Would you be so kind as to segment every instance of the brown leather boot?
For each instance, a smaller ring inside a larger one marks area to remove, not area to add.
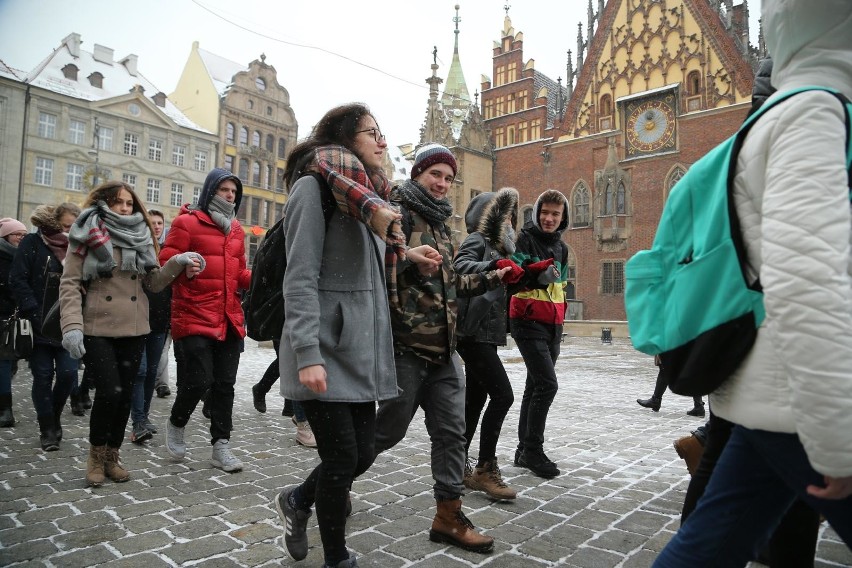
[[[450,544],[472,552],[487,553],[493,551],[493,538],[482,535],[475,531],[474,526],[461,510],[461,499],[437,501],[437,512],[434,518],[429,535],[430,541]]]
[[[105,482],[104,465],[106,446],[90,446],[90,450],[87,462],[86,481],[88,487],[100,487]]]
[[[496,458],[494,458],[475,468],[468,483],[464,484],[470,489],[484,491],[491,499],[506,500],[514,500],[517,496],[517,492],[509,487],[503,480]]]
[[[105,448],[104,472],[106,476],[116,483],[125,482],[130,479],[130,473],[120,464],[119,452],[118,448],[113,448],[106,446]]]
[[[675,441],[673,445],[677,453],[686,463],[687,468],[690,475],[694,475],[702,456],[704,447],[701,443],[694,435],[690,434]]]

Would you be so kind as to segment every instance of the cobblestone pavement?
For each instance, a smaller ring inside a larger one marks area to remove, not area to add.
[[[354,512],[347,526],[348,542],[362,566],[440,568],[475,566],[534,568],[544,566],[641,568],[650,564],[678,526],[679,512],[689,476],[673,449],[672,442],[700,424],[702,419],[685,416],[692,400],[668,393],[658,414],[638,407],[634,400],[651,394],[656,371],[650,357],[636,353],[624,339],[610,345],[591,338],[568,338],[558,365],[560,389],[549,416],[546,449],[564,473],[546,481],[510,464],[516,439],[517,411],[523,384],[523,363],[515,350],[502,351],[518,399],[506,422],[498,450],[504,477],[520,494],[515,502],[492,502],[481,493],[469,492],[464,501],[465,510],[475,525],[496,539],[494,553],[482,556],[428,541],[428,531],[434,510],[429,462],[429,443],[419,413],[402,444],[382,455],[353,488]],[[0,565],[81,567],[102,564],[151,568],[169,566],[321,566],[322,551],[314,517],[309,524],[310,553],[305,561],[296,564],[284,552],[281,526],[271,502],[279,488],[300,481],[317,462],[316,451],[295,444],[293,424],[280,416],[281,400],[274,390],[267,398],[269,410],[264,416],[253,410],[250,389],[274,356],[271,350],[248,342],[238,377],[232,444],[247,468],[233,475],[212,468],[206,422],[197,411],[187,428],[189,455],[185,463],[172,463],[166,456],[161,433],[172,399],[153,399],[152,418],[162,429],[145,447],[127,442],[120,451],[133,480],[87,490],[84,483],[88,419],[64,414],[62,450],[45,454],[39,448],[26,368],[19,372],[13,384],[17,427],[0,430]],[[852,566],[852,555],[827,524],[822,527],[816,566]]]

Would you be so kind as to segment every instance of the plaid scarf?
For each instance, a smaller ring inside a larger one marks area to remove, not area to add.
[[[110,210],[105,202],[99,201],[96,205],[84,210],[72,226],[69,235],[69,243],[74,253],[84,258],[82,280],[87,282],[93,278],[112,277],[112,271],[117,265],[113,257],[113,248],[119,248],[121,252],[121,271],[134,271],[143,274],[160,265],[154,251],[152,234],[142,214],[120,215]]]
[[[374,212],[381,208],[389,208],[387,201],[390,189],[389,183],[382,171],[367,172],[360,160],[347,148],[337,145],[329,145],[316,148],[311,162],[306,166],[305,170],[317,173],[324,177],[332,191],[341,212],[364,223],[390,246],[395,256],[401,259],[405,258],[405,238],[401,231],[392,231],[378,227],[372,222]]]

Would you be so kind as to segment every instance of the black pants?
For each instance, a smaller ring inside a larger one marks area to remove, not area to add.
[[[662,367],[657,376],[654,392],[652,396],[654,399],[661,400],[668,386],[667,378],[662,374]],[[698,407],[703,405],[703,401],[701,396],[693,396],[694,407]]]
[[[465,409],[466,428],[465,435],[465,449],[468,454],[481,414],[482,418],[478,459],[480,464],[496,457],[496,447],[504,420],[514,401],[514,397],[511,384],[498,354],[497,345],[468,341],[458,342],[457,350],[465,363],[466,390]],[[486,409],[485,405],[488,397],[491,397]]]
[[[280,340],[273,340],[273,347],[276,354],[276,358],[270,364],[257,384],[258,390],[264,394],[267,394],[280,377],[279,360],[277,356],[280,348]]]
[[[772,568],[813,568],[820,521],[819,513],[800,500],[796,500],[784,516],[770,539],[769,549]],[[730,436],[734,425],[730,422],[714,415],[711,410],[707,435],[701,460],[689,483],[682,511],[681,524],[685,523],[687,518],[695,508],[700,498],[704,493],[714,468]]]
[[[86,352],[84,358],[86,369],[95,386],[95,395],[90,417],[89,441],[92,446],[106,446],[120,449],[130,413],[133,385],[140,363],[145,336],[121,338],[113,338],[85,336],[84,341]]]
[[[375,438],[376,404],[372,402],[358,403],[327,402],[315,400],[300,401],[314,432],[321,462],[309,475],[299,489],[300,500],[298,506],[305,508],[315,503],[318,523],[326,562],[334,565],[349,557],[345,541],[346,503],[352,482],[372,465],[375,458]]]
[[[516,338],[516,344],[523,357],[527,369],[526,382],[519,415],[518,436],[519,441],[518,450],[537,452],[543,451],[544,434],[548,412],[558,389],[555,365],[560,352],[561,330],[549,339],[524,339]]]
[[[175,426],[184,428],[202,397],[209,388],[208,402],[211,413],[210,435],[212,444],[221,439],[229,439],[233,428],[232,415],[234,396],[234,389],[242,345],[242,340],[233,330],[229,330],[226,340],[220,341],[199,335],[183,337],[174,341],[177,376],[177,394],[171,412],[170,421]]]

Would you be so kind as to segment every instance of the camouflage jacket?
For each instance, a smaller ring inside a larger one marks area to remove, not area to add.
[[[499,286],[501,282],[495,271],[465,275],[457,274],[452,263],[455,252],[448,227],[442,223],[438,226],[432,226],[421,216],[397,201],[402,209],[404,230],[409,246],[429,245],[439,251],[443,258],[442,269],[433,275],[422,276],[415,265],[407,260],[396,263],[396,270],[387,271],[389,299],[395,351],[410,351],[431,362],[442,364],[448,363],[456,345],[457,297],[477,296]]]

